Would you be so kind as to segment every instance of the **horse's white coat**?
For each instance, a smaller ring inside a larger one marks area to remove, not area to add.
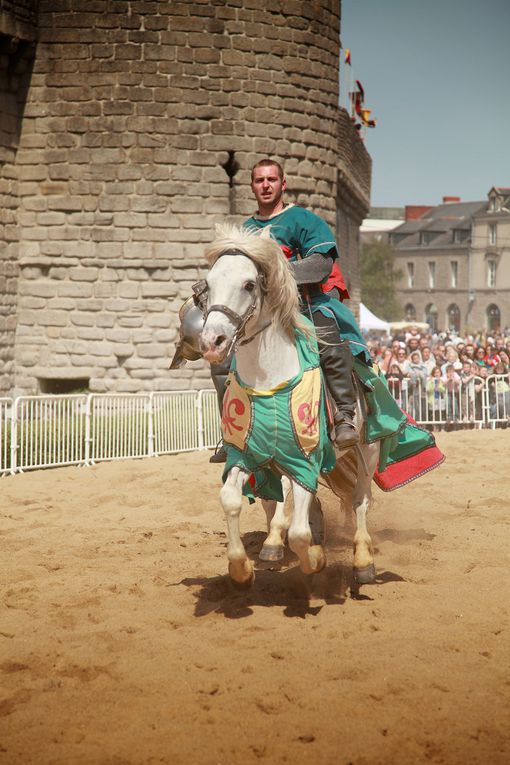
[[[246,326],[245,339],[254,336],[250,343],[238,345],[236,352],[237,372],[245,384],[259,390],[270,390],[293,377],[299,370],[299,361],[295,344],[283,328],[272,323],[260,333],[256,334],[271,318],[259,290],[255,311]],[[325,556],[321,545],[313,544],[309,521],[309,511],[314,495],[291,479],[290,484],[293,495],[293,513],[287,511],[285,503],[263,501],[268,521],[268,535],[260,555],[267,560],[276,560],[281,557],[286,533],[290,547],[299,559],[301,569],[308,574],[319,572],[325,566]],[[239,255],[222,255],[208,273],[208,306],[225,305],[241,316],[249,310],[253,297],[252,285],[257,280],[258,270],[250,258]],[[227,520],[229,573],[234,582],[241,586],[250,584],[253,578],[253,563],[248,559],[240,536],[239,519],[242,503],[242,490],[248,476],[235,466],[230,472],[220,494],[221,501]],[[358,457],[358,481],[353,496],[353,505],[356,510],[357,528],[354,542],[355,546],[354,567],[366,570],[373,565],[372,546],[366,527],[366,514],[370,505],[372,476],[378,460],[378,446],[364,445],[363,449],[369,475]],[[201,337],[203,357],[214,364],[224,360],[235,332],[234,323],[221,311],[212,311],[206,319]]]

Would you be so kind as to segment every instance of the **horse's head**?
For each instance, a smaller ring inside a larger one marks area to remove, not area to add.
[[[251,328],[255,329],[261,311],[265,289],[265,278],[263,273],[249,257],[241,251],[231,248],[221,253],[217,258],[204,283],[198,283],[198,299],[203,301],[204,309],[204,324],[200,339],[200,347],[204,358],[211,363],[221,363],[227,357],[235,343],[243,337]]]
[[[211,268],[205,280],[193,288],[203,309],[205,322],[201,335],[200,346],[204,358],[211,363],[221,363],[243,336],[251,336],[266,323],[270,322],[282,328],[285,333],[293,336],[294,328],[300,325],[299,301],[296,283],[288,264],[277,242],[271,238],[269,230],[256,231],[230,225],[217,226],[217,236],[205,253]]]

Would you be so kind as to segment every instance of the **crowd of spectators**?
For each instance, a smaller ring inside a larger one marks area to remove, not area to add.
[[[392,393],[402,407],[418,420],[452,424],[461,422],[470,423],[483,420],[486,411],[496,421],[510,421],[510,330],[500,333],[459,336],[453,333],[438,333],[422,332],[415,326],[409,326],[407,330],[397,333],[385,341],[371,339],[367,341],[373,361],[385,375]]]

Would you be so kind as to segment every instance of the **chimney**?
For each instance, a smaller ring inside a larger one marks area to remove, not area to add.
[[[406,205],[405,208],[405,221],[414,220],[421,218],[425,213],[432,209],[432,206]]]
[[[457,196],[443,196],[442,203],[444,204],[453,203],[457,203],[461,202],[461,198]]]

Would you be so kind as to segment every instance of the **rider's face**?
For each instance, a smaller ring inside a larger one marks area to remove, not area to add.
[[[279,205],[286,187],[286,181],[280,177],[277,167],[273,165],[256,167],[252,179],[251,187],[258,204],[259,212],[272,211]]]

